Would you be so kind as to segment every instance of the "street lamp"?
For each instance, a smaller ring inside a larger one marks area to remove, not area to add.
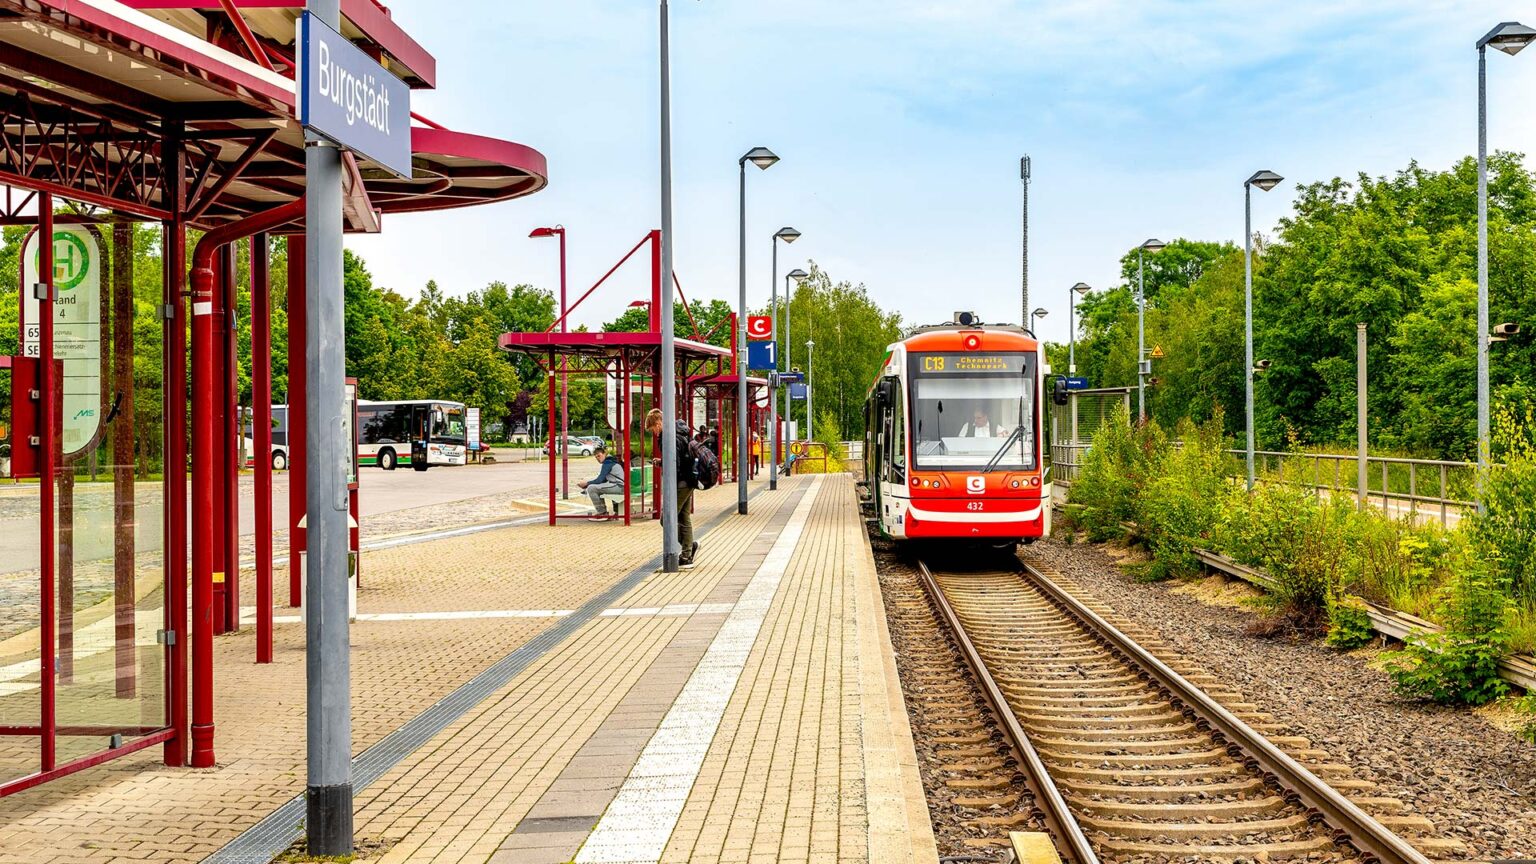
[[[1267,193],[1284,179],[1273,171],[1259,170],[1244,182],[1245,198],[1245,371],[1246,461],[1247,490],[1251,491],[1255,483],[1254,455],[1255,451],[1253,380],[1254,368],[1252,278],[1251,190],[1254,186]]]
[[[749,468],[749,411],[747,391],[748,365],[746,331],[747,320],[746,291],[746,165],[750,162],[762,170],[767,170],[779,161],[779,157],[766,147],[754,147],[739,159],[739,304],[736,340],[738,345],[737,446],[738,513],[745,516],[748,511],[747,485]]]
[[[1489,313],[1487,213],[1486,49],[1489,45],[1509,55],[1516,55],[1536,38],[1536,30],[1516,22],[1502,22],[1478,40],[1478,267],[1477,330],[1477,428],[1478,450],[1477,506],[1479,513],[1485,512],[1482,490],[1483,480],[1490,454]]]
[[[1076,297],[1069,297],[1069,375],[1076,376],[1075,355],[1075,311],[1078,301]],[[1071,291],[1080,297],[1084,297],[1093,289],[1085,283],[1080,282],[1071,287]]]
[[[807,392],[807,422],[808,430],[804,440],[814,441],[814,428],[815,416],[813,410],[813,358],[814,340],[808,340],[806,344],[807,354],[806,388]]]
[[[530,239],[539,238],[559,237],[559,256],[560,278],[559,307],[560,333],[568,333],[567,304],[566,230],[561,224],[553,227],[536,227],[529,235]],[[568,376],[561,375],[561,423],[562,443],[569,432]],[[562,499],[569,499],[569,463],[568,454],[562,444]],[[562,372],[566,367],[562,359]]]
[[[661,446],[662,535],[663,543],[662,570],[668,574],[681,570],[681,556],[678,512],[677,407],[675,345],[672,280],[674,268],[669,23],[668,0],[659,0],[660,95],[659,99],[660,155],[661,278],[664,286],[657,286],[661,308],[660,361],[660,408],[662,413]]]
[[[1138,315],[1138,415],[1140,421],[1144,422],[1146,418],[1145,403],[1145,379],[1150,370],[1144,346],[1144,314],[1145,308],[1144,285],[1144,265],[1145,253],[1156,253],[1165,248],[1167,244],[1157,239],[1148,239],[1138,247],[1138,274],[1137,293]]]
[[[771,469],[769,475],[770,490],[777,490],[777,468],[780,443],[779,434],[777,381],[778,359],[775,353],[775,367],[769,379],[770,425],[769,449],[770,456],[768,460]],[[777,352],[777,284],[778,280],[777,253],[780,239],[790,245],[801,236],[801,232],[791,227],[785,226],[775,233],[772,242],[772,268],[770,318],[770,339]]]
[[[1033,319],[1039,321],[1048,315],[1048,310],[1042,306],[1034,310],[1032,314]]]

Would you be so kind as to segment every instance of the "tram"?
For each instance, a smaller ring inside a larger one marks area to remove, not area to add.
[[[869,504],[882,535],[897,540],[965,541],[1002,547],[1032,541],[1050,533],[1051,490],[1042,457],[1044,365],[1040,342],[1023,327],[980,324],[972,313],[957,313],[954,323],[917,328],[908,338],[888,346],[888,354],[866,400],[865,479]]]

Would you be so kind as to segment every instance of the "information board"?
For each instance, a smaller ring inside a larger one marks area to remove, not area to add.
[[[82,451],[93,441],[101,423],[101,254],[95,236],[81,226],[57,226],[53,235],[54,287],[54,358],[63,361],[61,450],[66,457]],[[41,281],[39,234],[35,230],[27,237],[22,252],[21,283],[22,355],[29,358],[41,357],[40,307],[31,287]]]
[[[466,412],[466,436],[468,447],[471,452],[477,452],[480,446],[481,432],[481,409],[476,407],[467,407]]]

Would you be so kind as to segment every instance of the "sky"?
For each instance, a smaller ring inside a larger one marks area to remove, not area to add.
[[[674,0],[671,9],[676,271],[687,296],[736,300],[738,292],[738,158],[753,146],[770,146],[783,161],[747,177],[748,305],[766,307],[771,289],[771,236],[785,224],[804,233],[795,246],[780,247],[779,274],[814,260],[835,279],[865,284],[875,301],[912,324],[947,321],[957,309],[975,311],[987,322],[1017,323],[1021,315],[1019,157],[1030,155],[1030,306],[1049,309],[1040,335],[1065,342],[1070,285],[1113,286],[1121,254],[1146,239],[1243,240],[1243,181],[1258,168],[1279,172],[1287,182],[1254,200],[1254,229],[1268,234],[1289,211],[1296,184],[1398,171],[1413,160],[1436,170],[1476,151],[1476,40],[1499,21],[1536,17],[1529,3],[1424,0],[1258,3],[1235,0],[781,0],[775,3]],[[438,90],[414,94],[413,110],[453,129],[512,140],[539,150],[549,161],[549,187],[525,199],[455,212],[388,217],[381,235],[349,238],[379,283],[414,298],[429,278],[456,296],[498,280],[558,289],[557,242],[526,238],[534,226],[563,224],[569,232],[569,290],[572,303],[660,220],[657,3],[640,0],[460,0],[454,3],[396,0],[392,15],[438,59]],[[1536,151],[1535,49],[1515,58],[1489,51],[1489,150]],[[572,313],[572,323],[596,327],[648,292],[646,268],[631,263]]]

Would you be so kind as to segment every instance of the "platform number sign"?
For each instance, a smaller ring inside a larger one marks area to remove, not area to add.
[[[747,334],[750,339],[758,340],[771,338],[773,329],[771,316],[749,316],[747,320]]]
[[[86,448],[94,439],[101,421],[101,298],[100,249],[94,235],[80,226],[60,226],[54,230],[52,247],[54,299],[53,332],[53,357],[63,361],[61,446],[64,455],[72,455]],[[42,327],[39,314],[40,306],[30,287],[41,281],[39,234],[34,231],[27,237],[22,252],[22,356],[37,358],[41,357]]]

